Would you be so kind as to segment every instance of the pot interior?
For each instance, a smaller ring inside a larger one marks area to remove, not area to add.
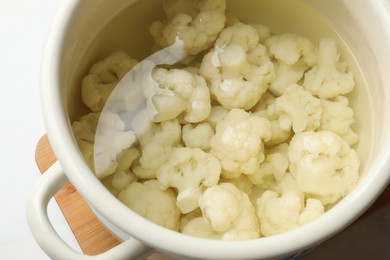
[[[371,43],[362,39],[361,35],[367,32],[367,28],[362,26],[355,14],[350,11],[348,1],[332,1],[326,2],[315,0],[244,0],[238,1],[228,0],[228,12],[232,13],[245,23],[260,23],[269,27],[273,33],[296,33],[306,37],[317,43],[321,38],[328,37],[336,39],[343,56],[348,62],[355,75],[356,87],[351,96],[351,105],[354,110],[356,122],[353,127],[360,137],[356,148],[362,160],[362,172],[369,168],[381,144],[378,137],[382,135],[385,124],[383,119],[385,111],[384,92],[384,84],[377,68],[378,63]],[[70,123],[89,111],[82,103],[80,93],[82,79],[88,72],[90,66],[115,51],[122,50],[128,53],[131,57],[141,60],[148,56],[153,45],[152,38],[149,33],[149,27],[153,21],[161,19],[163,15],[161,0],[133,1],[120,0],[109,3],[103,0],[87,0],[80,3],[69,28],[64,48],[61,74],[64,102]],[[365,11],[370,13],[370,8]]]

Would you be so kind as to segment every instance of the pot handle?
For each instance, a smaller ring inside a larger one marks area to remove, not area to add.
[[[127,240],[107,251],[101,254],[95,256],[85,255],[75,250],[66,244],[58,235],[52,226],[49,219],[47,212],[48,203],[57,191],[63,187],[68,181],[68,180],[59,162],[57,161],[48,169],[46,173],[42,175],[34,186],[32,192],[27,201],[27,207],[26,211],[28,224],[35,239],[46,254],[54,259],[138,259],[142,259],[152,253],[153,249],[150,248],[131,237]]]

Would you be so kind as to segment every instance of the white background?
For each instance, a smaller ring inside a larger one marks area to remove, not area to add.
[[[0,192],[0,259],[15,259],[22,260],[49,259],[38,246],[29,231],[25,215],[26,198],[40,175],[34,159],[36,144],[45,131],[40,108],[40,98],[39,94],[41,61],[46,35],[56,11],[63,0],[0,0],[0,45],[1,49],[0,58],[0,109],[1,117],[0,132],[0,153],[1,171]],[[355,227],[333,243],[321,247],[310,259],[351,259],[354,253],[341,256],[340,252],[350,252],[359,251],[355,259],[360,259],[365,254],[376,259],[389,259],[390,251],[387,247],[390,243],[390,204],[369,221]],[[49,215],[55,228],[70,245],[79,250],[78,246],[63,217],[56,204],[53,200],[49,206]]]
[[[35,164],[35,146],[45,130],[41,113],[39,92],[41,59],[44,47],[45,38],[51,22],[59,5],[63,0],[0,0],[0,86],[1,92],[0,111],[1,115],[0,132],[0,160],[1,164],[0,199],[0,259],[48,259],[32,237],[26,222],[25,211],[26,199],[33,185],[41,174]],[[74,247],[78,247],[56,203],[52,201],[49,207],[49,211],[53,224],[61,235]]]

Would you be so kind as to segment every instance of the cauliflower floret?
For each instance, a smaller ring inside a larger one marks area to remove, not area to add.
[[[271,82],[269,89],[275,96],[282,96],[285,91],[287,86],[291,85],[296,83],[302,79],[307,66],[301,62],[298,62],[294,64],[289,64],[283,61],[279,61],[275,63],[275,72],[276,76],[275,80]]]
[[[94,145],[96,129],[99,119],[100,113],[89,113],[89,114],[82,116],[79,120],[72,123],[72,129],[75,139],[80,150],[82,154],[90,169],[94,170]]]
[[[117,166],[115,172],[120,172],[124,171],[129,170],[135,161],[135,160],[139,158],[140,154],[140,153],[137,148],[130,148],[125,150],[117,156]]]
[[[129,184],[137,180],[136,176],[131,171],[127,170],[128,171],[121,171],[117,172],[112,175],[111,183],[114,188],[121,191],[122,190],[126,188]]]
[[[129,184],[138,180],[134,173],[129,170],[124,170],[126,171],[116,171],[111,175],[110,175],[103,179],[102,180],[103,185],[115,196],[118,196],[119,193],[126,188]]]
[[[276,112],[275,105],[276,98],[271,94],[267,91],[262,97],[256,106],[252,110],[254,115],[258,115],[262,117],[266,117],[270,121],[271,125],[271,129],[272,135],[271,139],[265,142],[266,146],[271,146],[279,144],[284,142],[290,138],[291,134],[291,129],[282,129],[279,120],[279,116]]]
[[[138,63],[135,59],[130,58],[125,52],[119,51],[112,54],[92,66],[87,76],[85,76],[82,82],[82,90],[81,94],[83,103],[94,112],[98,112],[102,111],[103,107],[112,91],[118,83],[120,79]]]
[[[209,117],[205,120],[209,123],[213,130],[217,129],[216,128],[217,123],[223,119],[229,111],[229,110],[221,106],[217,105],[211,108],[211,111]]]
[[[271,37],[266,40],[265,45],[269,50],[272,55],[277,59],[291,65],[297,63],[301,59],[310,67],[314,66],[317,62],[318,56],[315,46],[309,39],[293,34],[287,34],[276,35]]]
[[[262,235],[267,236],[275,235],[295,228],[311,221],[321,216],[324,212],[324,208],[320,201],[313,199],[308,199],[305,206],[304,203],[304,194],[299,189],[294,179],[290,176],[287,176],[282,182],[282,192],[281,196],[276,192],[268,190],[263,193],[257,201],[257,214],[260,221],[261,231]]]
[[[289,165],[289,162],[287,157],[281,153],[271,153],[266,156],[265,161],[260,164],[258,169],[255,173],[247,175],[248,179],[254,184],[263,188],[267,189],[278,190],[278,185],[284,178],[286,176]]]
[[[223,183],[209,188],[204,191],[199,201],[199,205],[202,211],[207,224],[210,226],[213,231],[221,235],[221,240],[237,240],[254,239],[260,237],[259,225],[253,204],[251,203],[247,194],[241,191],[234,185],[230,183]]]
[[[287,143],[282,143],[276,146],[271,147],[267,149],[267,153],[270,154],[275,153],[279,153],[283,155],[287,158],[288,158],[288,154],[289,144]]]
[[[129,184],[132,182],[138,180],[134,174],[130,169],[135,161],[139,156],[140,154],[137,148],[130,148],[125,150],[120,154],[118,155],[116,167],[113,173],[102,179],[103,184],[112,192],[115,196]]]
[[[168,161],[158,169],[156,175],[158,181],[166,187],[172,187],[178,189],[177,204],[182,213],[187,213],[197,208],[198,206],[198,200],[202,193],[202,187],[209,187],[217,184],[219,180],[221,172],[221,167],[219,161],[211,154],[204,152],[197,148],[180,147],[173,150]]]
[[[124,130],[124,124],[118,115],[110,113],[90,113],[82,117],[79,120],[72,123],[72,129],[79,148],[89,166],[100,180],[117,171],[122,171],[130,168],[133,162],[139,155],[138,150],[130,146],[135,142],[136,138],[133,132]],[[110,142],[108,142],[103,138],[98,138],[102,136],[95,134],[99,125],[100,132],[107,133],[111,133]]]
[[[352,72],[348,71],[347,64],[339,60],[340,56],[335,41],[330,39],[322,39],[319,44],[319,56],[318,65],[313,67],[312,69],[305,73],[303,85],[305,89],[309,91],[314,95],[324,99],[334,98],[340,95],[344,95],[352,91],[355,85],[354,78]]]
[[[154,117],[152,121],[159,122],[174,119],[184,112],[185,113],[184,120],[190,123],[196,123],[205,119],[209,116],[211,109],[210,92],[204,79],[200,76],[181,69],[173,69],[169,70],[162,68],[158,68],[153,71],[152,76],[155,81],[159,84],[159,87],[166,91],[154,95],[152,99],[153,104],[158,112]]]
[[[221,239],[222,237],[220,234],[216,233],[206,221],[203,217],[197,217],[190,220],[186,223],[185,224],[182,230],[182,233],[191,236],[210,239]]]
[[[238,18],[231,14],[227,14],[228,22],[229,22],[226,26],[221,32],[214,45],[221,47],[225,45],[236,44],[243,46],[246,52],[255,48],[258,43],[263,43],[266,39],[270,37],[271,33],[270,29],[264,25],[260,24],[245,24],[241,22]]]
[[[220,183],[230,183],[234,185],[240,190],[244,192],[249,195],[252,191],[254,185],[253,184],[248,178],[247,175],[242,175],[237,178],[231,179],[223,179],[223,177],[220,181]]]
[[[338,96],[334,101],[328,100],[321,100],[322,110],[321,124],[318,130],[329,130],[337,134],[345,139],[349,145],[355,144],[358,140],[358,135],[352,131],[351,126],[354,122],[353,114],[353,110],[349,106],[348,98],[344,96]]]
[[[240,23],[236,23],[231,26],[224,28],[221,32],[219,36],[216,40],[214,47],[222,48],[229,45],[238,45],[243,48],[246,53],[252,50],[258,46],[259,42],[259,34],[255,27],[246,24]]]
[[[259,165],[264,159],[264,145],[263,141],[271,139],[271,128],[268,119],[253,115],[243,110],[238,109],[234,109],[229,111],[222,121],[218,122],[216,129],[216,133],[211,140],[211,148],[210,152],[220,160],[223,171],[222,172],[222,177],[230,179],[239,177],[242,173],[247,174],[253,173],[258,169]]]
[[[360,160],[355,150],[351,149],[346,141],[331,131],[321,131],[317,132],[305,132],[295,135],[290,142],[288,154],[290,162],[290,171],[296,179],[300,190],[306,193],[321,197],[332,197],[332,200],[328,200],[327,203],[331,203],[344,196],[354,187],[358,180],[359,176],[359,172]]]
[[[129,185],[118,195],[118,199],[135,212],[155,223],[172,230],[178,230],[179,228],[180,213],[175,203],[176,199],[174,193],[170,190],[165,190],[157,180],[151,180],[143,183],[134,182]]]
[[[324,206],[321,201],[316,199],[310,198],[309,197],[306,201],[305,209],[304,210],[299,216],[298,221],[298,225],[301,226],[305,224],[313,221],[318,218],[324,214],[325,210]]]
[[[251,26],[238,23],[224,30],[216,41],[215,48],[205,55],[200,68],[200,74],[208,81],[213,98],[217,100],[222,106],[228,109],[238,108],[242,108],[247,110],[251,108],[258,102],[262,95],[267,89],[274,76],[274,67],[267,54],[266,48],[258,42],[259,39],[257,31]]]
[[[276,78],[270,85],[269,89],[275,96],[280,96],[284,93],[287,86],[296,83],[302,79],[305,71],[317,63],[318,55],[314,44],[306,38],[293,34],[282,34],[270,37],[265,42],[266,47],[268,47],[271,55],[275,58],[275,63],[274,61]]]
[[[313,130],[317,129],[320,125],[322,110],[321,104],[320,100],[312,96],[312,94],[304,89],[300,86],[296,84],[288,86],[284,94],[276,99],[275,104],[275,108],[276,112],[279,116],[279,123],[282,129],[287,130],[292,129],[295,133],[299,133],[308,130]]]
[[[257,31],[258,35],[258,42],[263,43],[271,36],[271,33],[270,28],[262,24],[248,24],[251,26]],[[236,24],[240,24],[235,26],[245,27],[241,26],[244,25],[236,16],[230,13],[226,13],[226,20],[225,27],[227,28],[231,27]],[[235,31],[233,30],[229,31],[228,29],[228,34],[225,30],[224,34],[225,33],[228,35],[223,36],[222,39],[225,38],[225,41],[229,41],[228,39],[230,38],[235,39],[234,35],[240,30]]]
[[[137,177],[143,179],[149,179],[156,178],[156,173],[157,169],[169,160],[169,156],[174,147],[180,144],[181,138],[181,126],[177,120],[170,121],[165,121],[160,124],[152,124],[152,129],[146,136],[142,136],[143,133],[137,133],[138,137],[143,141],[140,142],[142,150],[141,156],[139,159],[139,165],[132,168]]]
[[[206,123],[200,123],[194,126],[191,124],[187,124],[183,126],[182,131],[182,138],[186,147],[195,148],[199,148],[207,152],[210,148],[210,143],[211,139],[214,134],[214,132],[212,128],[209,123],[205,122]]]
[[[124,170],[129,167],[132,163],[139,155],[138,150],[130,148],[136,143],[137,139],[134,131],[130,130],[126,130],[126,124],[118,114],[107,112],[101,112],[100,115],[99,122],[96,129],[94,152],[94,165],[95,173],[99,178],[103,178],[113,173],[117,168],[119,164],[122,164],[121,169],[118,171]],[[125,151],[131,149],[129,153]]]
[[[197,208],[197,209],[185,214],[182,214],[180,220],[180,232],[183,232],[184,229],[190,221],[196,218],[201,217],[202,217],[202,213],[200,209],[201,208]]]
[[[180,2],[187,2],[185,1],[175,0],[177,1],[169,1],[169,5],[164,5],[168,20],[163,22],[160,21],[154,22],[150,28],[150,31],[157,44],[161,47],[166,47],[174,43],[177,37],[184,42],[185,48],[189,55],[195,55],[211,47],[220,31],[224,28],[226,19],[225,14],[226,0],[209,0],[189,1],[185,4],[180,4]]]
[[[271,32],[269,28],[267,26],[260,24],[248,24],[251,26],[257,31],[258,36],[258,42],[262,43],[266,42],[264,41],[271,36]],[[231,27],[234,28],[233,25],[240,27],[245,31],[244,24],[234,15],[230,13],[226,13],[226,20],[225,27],[227,28]],[[223,32],[227,35],[220,37],[219,42],[220,40],[219,45],[220,44],[224,42],[231,42],[228,38],[233,39],[233,43],[235,41],[234,37],[235,39],[238,32],[243,30],[230,29],[230,33],[228,29]],[[256,37],[254,34],[253,37],[249,37],[251,38]],[[221,39],[222,39],[224,40],[222,42]],[[251,39],[246,39],[249,40]]]

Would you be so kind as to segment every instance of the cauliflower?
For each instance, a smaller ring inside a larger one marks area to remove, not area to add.
[[[303,87],[314,95],[324,99],[334,98],[340,95],[344,95],[352,91],[355,84],[352,72],[348,71],[346,63],[340,61],[340,56],[335,41],[330,39],[322,39],[319,44],[319,51],[318,65],[313,67],[312,69],[305,73]]]
[[[271,139],[271,130],[269,121],[266,119],[249,113],[240,109],[231,109],[222,121],[218,122],[216,129],[216,133],[211,140],[211,153],[220,160],[222,168],[222,176],[229,179],[239,177],[242,173],[247,174],[253,173],[258,169],[259,165],[264,159],[263,141]]]
[[[225,179],[221,178],[220,183],[230,183],[234,185],[240,190],[244,192],[249,195],[252,191],[254,185],[253,184],[248,178],[247,175],[241,175],[237,178],[231,179]]]
[[[223,30],[220,36],[217,40],[214,49],[204,56],[199,72],[209,83],[212,96],[215,99],[224,107],[228,109],[239,108],[248,110],[256,104],[267,89],[274,76],[274,67],[267,54],[266,48],[258,42],[259,38],[258,33],[252,26],[239,23]]]
[[[197,217],[188,221],[184,226],[182,230],[182,233],[188,235],[196,237],[211,239],[221,239],[222,237],[220,234],[216,233],[206,221],[203,217]]]
[[[90,168],[94,170],[94,145],[96,129],[99,119],[100,113],[89,113],[89,114],[82,116],[79,120],[72,123],[72,131],[80,151],[83,155],[85,160]]]
[[[275,104],[275,111],[278,116],[279,114],[279,123],[282,129],[289,130],[292,126],[292,130],[296,133],[299,133],[306,130],[313,130],[317,129],[320,125],[322,109],[320,100],[312,96],[312,94],[304,89],[300,86],[296,84],[288,86],[284,94],[276,99]]]
[[[234,185],[230,183],[224,183],[211,187],[204,191],[199,201],[199,205],[201,209],[206,222],[214,232],[221,235],[221,239],[226,240],[241,240],[258,238],[260,234],[259,229],[259,225],[254,206],[250,201],[248,195],[240,190]]]
[[[137,159],[139,158],[140,154],[140,153],[137,148],[129,148],[125,150],[117,156],[117,166],[115,172],[120,172],[129,170]]]
[[[157,180],[151,180],[143,183],[133,182],[129,185],[118,195],[118,199],[130,208],[140,215],[155,223],[172,230],[178,230],[179,226],[180,212],[176,206],[174,193],[170,190],[165,190]]]
[[[300,214],[298,220],[298,225],[301,226],[305,224],[313,221],[321,216],[325,213],[325,209],[324,206],[321,201],[316,199],[308,198],[306,201],[305,209]]]
[[[137,179],[136,176],[131,172],[128,170],[126,171],[119,171],[113,174],[111,179],[111,183],[114,188],[118,190],[123,190],[131,183],[138,180]]]
[[[101,179],[117,171],[122,171],[130,168],[133,162],[139,155],[138,150],[130,147],[135,140],[134,132],[128,131],[124,131],[124,125],[118,115],[107,113],[102,118],[100,113],[90,113],[82,117],[79,120],[72,123],[72,129],[79,148],[89,166],[95,173],[97,177]],[[98,137],[101,135],[96,134],[97,128],[104,132],[105,131],[112,134],[109,143],[108,141]],[[98,128],[98,121],[100,126]]]
[[[238,22],[228,27],[224,28],[221,32],[219,36],[215,41],[214,48],[222,48],[225,46],[232,45],[232,44],[241,46],[244,50],[246,52],[250,51],[254,49],[258,46],[260,38],[259,39],[259,34],[258,30],[254,27],[250,25],[245,24]]]
[[[210,95],[209,90],[204,79],[200,76],[181,69],[173,69],[169,70],[162,68],[158,68],[153,71],[152,76],[154,80],[158,83],[160,88],[166,91],[153,96],[152,101],[154,106],[158,112],[154,117],[154,122],[159,122],[174,119],[184,112],[185,113],[184,120],[190,123],[196,123],[206,119],[209,115],[211,110]]]
[[[289,162],[287,157],[281,153],[271,153],[266,156],[265,161],[260,164],[258,169],[255,173],[247,175],[248,179],[254,184],[263,188],[275,190],[277,186],[284,178],[286,176],[289,165]]]
[[[171,151],[180,143],[181,139],[181,127],[177,120],[173,120],[171,121],[165,121],[158,125],[154,124],[151,128],[153,128],[144,136],[141,135],[145,133],[139,133],[137,134],[140,140],[142,140],[140,144],[142,149],[141,157],[139,159],[139,165],[132,168],[137,177],[143,179],[151,179],[156,178],[156,172],[162,165],[168,161]]]
[[[269,89],[275,96],[281,96],[284,92],[287,86],[296,83],[302,79],[305,71],[316,64],[318,59],[318,55],[314,44],[306,38],[293,34],[286,34],[276,35],[269,38],[264,43],[269,50],[271,55],[275,58],[275,70],[276,78],[270,85]]]
[[[221,168],[219,161],[212,155],[197,148],[180,147],[173,150],[168,161],[158,169],[156,175],[159,182],[166,187],[172,187],[178,189],[177,204],[182,213],[187,213],[197,208],[198,206],[198,200],[202,193],[202,187],[209,187],[217,184],[220,178]]]
[[[301,59],[303,61],[310,67],[314,66],[317,62],[318,56],[316,49],[313,43],[308,39],[295,34],[291,34],[285,33],[286,34],[276,35],[271,37],[266,40],[265,43],[270,52],[276,59],[284,62],[290,65],[295,64]]]
[[[260,43],[264,43],[266,39],[267,39],[271,36],[271,32],[269,28],[267,26],[260,24],[248,24],[251,26],[256,30],[258,35],[253,37],[257,38],[258,36],[258,42]],[[225,27],[227,28],[231,27],[236,24],[241,24],[237,26],[241,26],[244,25],[237,17],[230,13],[226,13],[226,22]],[[230,37],[222,37],[222,39],[231,37],[234,38],[234,33],[230,32],[226,35]],[[219,40],[219,44],[222,44],[221,40]],[[223,32],[226,33],[226,32],[227,31]]]
[[[201,0],[197,1],[191,0],[188,1],[172,0],[165,3],[165,10],[168,20],[154,22],[150,28],[150,31],[157,44],[161,47],[166,47],[174,43],[177,37],[184,42],[188,55],[195,55],[211,47],[220,31],[224,28],[226,19],[225,14],[226,0]]]
[[[83,78],[82,83],[81,94],[83,103],[93,112],[98,112],[102,111],[103,107],[112,91],[118,83],[120,79],[138,63],[135,59],[130,58],[125,52],[120,51],[113,53],[103,60],[96,63],[91,68],[88,75]]]
[[[258,35],[253,37],[257,38],[258,36],[258,42],[260,43],[264,43],[266,39],[267,39],[271,36],[271,32],[269,28],[267,26],[260,24],[248,24],[251,26],[256,30]],[[227,13],[226,16],[226,20],[225,27],[227,28],[231,27],[236,24],[241,24],[240,26],[244,25],[236,16],[231,13]],[[234,35],[235,34],[227,33],[231,35],[230,37],[233,36],[232,38],[234,38],[233,34]],[[219,44],[221,43],[220,41]]]
[[[94,166],[95,173],[99,178],[103,178],[113,173],[119,164],[126,164],[130,167],[132,163],[139,155],[138,151],[131,148],[136,142],[137,138],[133,130],[126,130],[126,124],[119,115],[109,112],[100,112],[99,122],[97,126],[96,131],[94,150]],[[128,153],[124,152],[128,149],[133,149]],[[127,167],[123,167],[119,170],[123,170]]]
[[[349,145],[355,144],[358,140],[358,135],[352,131],[351,126],[354,122],[353,114],[353,110],[349,106],[348,98],[344,96],[338,96],[334,101],[328,100],[321,100],[322,110],[321,124],[318,130],[329,130],[337,134],[345,139]]]
[[[135,148],[125,149],[118,157],[116,167],[113,173],[101,179],[106,188],[108,188],[115,196],[129,184],[132,182],[137,180],[137,178],[131,170],[130,170],[133,165],[135,161],[139,156],[139,151]]]
[[[315,195],[319,198],[324,197],[332,197],[332,200],[328,200],[327,203],[331,203],[344,196],[355,186],[359,178],[359,172],[360,160],[355,150],[351,149],[346,141],[332,131],[324,131],[315,132],[305,132],[295,135],[292,139],[289,146],[288,155],[290,163],[289,169],[297,181],[298,186],[300,190],[306,193]]]
[[[262,117],[266,117],[270,121],[271,125],[271,130],[272,134],[272,138],[264,143],[268,146],[276,145],[284,142],[290,138],[291,134],[291,129],[287,128],[282,129],[279,120],[279,116],[276,112],[275,105],[276,98],[271,94],[267,91],[262,97],[256,106],[252,110],[254,114]]]
[[[200,123],[195,126],[191,124],[187,124],[183,126],[182,131],[182,138],[186,147],[195,148],[199,148],[207,152],[210,148],[210,143],[211,139],[214,134],[214,132],[212,128],[209,123],[205,122],[204,123]]]
[[[276,96],[281,96],[286,91],[286,87],[292,84],[294,84],[301,80],[303,77],[306,67],[302,62],[298,62],[293,64],[289,64],[281,60],[275,63],[275,71],[276,77],[274,81],[270,85],[269,90]]]
[[[188,213],[184,214],[181,215],[180,222],[180,232],[183,232],[184,229],[190,221],[196,218],[201,217],[202,217],[202,213],[200,209],[201,208],[198,208]]]
[[[218,105],[211,107],[211,111],[209,117],[205,120],[209,123],[213,130],[217,129],[216,128],[217,123],[223,119],[225,117],[229,110],[224,108],[224,107]]]
[[[120,192],[126,188],[129,184],[138,180],[134,173],[129,170],[125,170],[123,171],[116,171],[111,175],[110,175],[103,179],[102,180],[103,185],[115,196],[117,197]]]
[[[311,221],[321,216],[324,212],[324,208],[320,201],[313,199],[308,199],[304,204],[304,195],[298,188],[294,179],[290,176],[287,176],[282,182],[282,194],[280,195],[276,192],[268,190],[263,193],[257,201],[257,214],[260,221],[261,231],[262,235],[267,236],[275,235],[295,228]]]

